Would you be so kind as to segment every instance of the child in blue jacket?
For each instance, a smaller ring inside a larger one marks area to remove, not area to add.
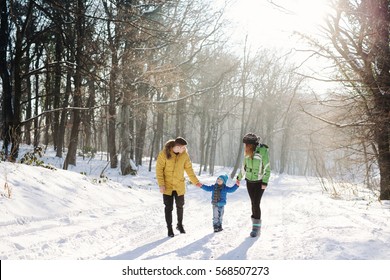
[[[226,184],[228,177],[227,175],[220,175],[217,179],[215,184],[210,186],[202,185],[201,188],[206,191],[212,192],[211,200],[213,211],[213,222],[214,232],[219,232],[223,230],[222,225],[222,220],[224,212],[224,206],[226,205],[226,201],[227,193],[231,193],[237,190],[239,186],[239,181],[232,187],[227,187]]]

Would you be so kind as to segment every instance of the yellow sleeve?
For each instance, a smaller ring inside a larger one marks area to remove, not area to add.
[[[189,178],[192,183],[193,184],[195,185],[200,182],[199,181],[194,172],[192,165],[192,163],[188,154],[187,153],[187,157],[184,166],[184,168],[186,172],[189,177]]]
[[[165,181],[164,172],[166,161],[166,157],[164,153],[164,151],[163,151],[159,153],[156,164],[156,178],[159,186],[165,186]]]

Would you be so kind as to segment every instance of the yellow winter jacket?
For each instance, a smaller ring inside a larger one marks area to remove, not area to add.
[[[159,186],[165,186],[165,190],[164,194],[168,195],[172,195],[172,191],[176,191],[179,196],[184,195],[186,190],[185,185],[184,170],[189,177],[190,181],[194,184],[200,183],[193,170],[191,161],[188,153],[185,151],[182,153],[177,155],[171,151],[171,156],[168,160],[164,149],[159,154],[157,159],[156,168],[156,176]]]

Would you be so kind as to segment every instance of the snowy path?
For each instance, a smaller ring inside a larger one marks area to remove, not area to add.
[[[390,259],[390,204],[386,202],[382,204],[376,201],[369,203],[365,200],[336,200],[323,193],[318,182],[300,177],[285,176],[273,178],[262,199],[263,223],[262,235],[258,240],[248,237],[251,226],[250,215],[250,203],[245,186],[240,187],[235,193],[229,194],[223,222],[224,231],[217,233],[212,232],[210,194],[190,185],[186,197],[184,217],[185,234],[176,233],[174,238],[166,237],[162,198],[160,193],[156,190],[129,189],[121,186],[87,186],[88,191],[77,191],[71,210],[64,206],[64,210],[58,211],[51,207],[51,212],[34,216],[16,216],[13,220],[6,215],[0,216],[0,259],[140,259],[144,260],[163,259],[262,259],[270,260],[303,259]],[[0,210],[11,209],[16,205],[0,196]],[[31,176],[46,178],[48,170]],[[210,183],[215,179],[202,176],[202,182]],[[8,180],[16,186],[19,182],[8,176]],[[15,197],[23,195],[14,187]],[[60,207],[59,201],[53,199],[54,206]],[[39,193],[37,189],[37,194],[31,199],[37,199]],[[32,188],[29,184],[27,191]],[[68,187],[71,192],[76,192]]]
[[[250,229],[250,206],[245,187],[243,187],[229,197],[225,212],[224,231],[216,234],[212,233],[211,220],[211,207],[207,196],[202,192],[190,191],[186,211],[187,234],[176,236],[172,239],[163,237],[166,231],[162,223],[160,233],[142,243],[142,246],[110,257],[116,259],[271,259],[390,259],[390,222],[389,204],[381,207],[377,201],[377,206],[370,206],[367,210],[367,202],[345,201],[331,199],[326,195],[322,195],[318,184],[309,185],[306,179],[287,177],[287,179],[275,180],[264,196],[262,201],[263,217],[263,231],[260,239],[255,239],[248,237]]]

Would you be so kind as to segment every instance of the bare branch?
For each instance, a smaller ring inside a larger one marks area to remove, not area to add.
[[[331,125],[336,127],[341,128],[357,126],[372,126],[373,124],[374,123],[367,122],[364,120],[358,122],[345,124],[341,124],[334,122],[331,121],[313,114],[307,111],[302,107],[301,107],[303,112],[316,119]]]
[[[25,120],[20,122],[21,125],[25,125],[24,124],[29,122],[44,115],[59,111],[68,110],[92,110],[108,106],[106,103],[105,105],[101,105],[89,108],[79,107],[73,107],[59,108],[46,111],[43,112],[37,115]]]

